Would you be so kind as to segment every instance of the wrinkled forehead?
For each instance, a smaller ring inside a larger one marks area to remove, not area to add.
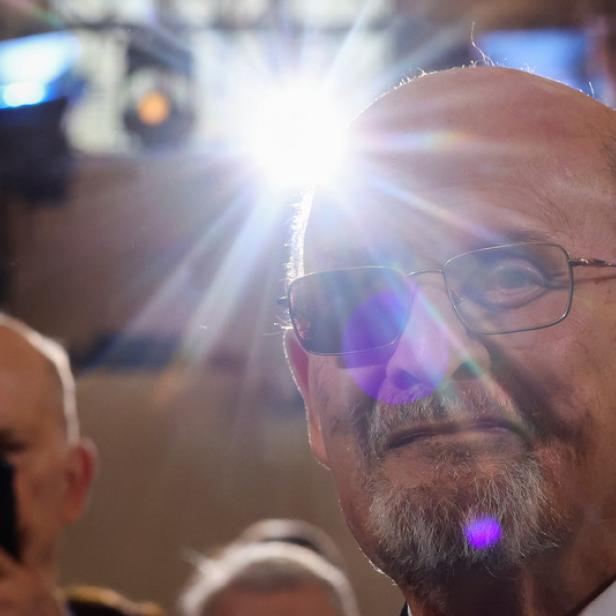
[[[345,187],[316,194],[312,204],[305,239],[306,266],[316,263],[327,268],[361,265],[360,260],[392,260],[397,255],[410,252],[445,260],[452,251],[515,241],[550,238],[551,234],[565,235],[571,231],[570,214],[574,199],[572,194],[569,202],[552,194],[536,178],[532,178],[509,153],[504,154],[498,166],[494,154],[486,165],[481,164],[480,156],[459,154],[440,157],[431,153],[419,161],[415,157],[382,158],[371,165],[368,160]]]
[[[307,271],[373,263],[396,262],[409,268],[411,259],[442,261],[465,250],[512,241],[557,241],[570,246],[594,224],[614,200],[614,181],[601,140],[592,129],[584,108],[574,92],[572,108],[558,113],[538,104],[546,97],[552,104],[562,98],[568,103],[567,92],[551,92],[549,83],[547,92],[532,93],[536,103],[532,108],[513,105],[498,94],[485,101],[486,92],[465,91],[460,97],[437,90],[429,97],[394,93],[379,103],[357,123],[353,146],[344,175],[314,196],[305,236],[305,266]]]

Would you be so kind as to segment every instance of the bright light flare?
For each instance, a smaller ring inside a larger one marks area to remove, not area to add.
[[[0,86],[0,101],[4,106],[13,108],[28,105],[34,105],[42,102],[46,99],[47,91],[45,85],[35,82],[18,82],[9,84],[5,86]]]
[[[274,91],[264,97],[249,120],[247,129],[250,151],[269,183],[280,188],[308,188],[326,181],[340,168],[346,147],[346,131],[342,115],[331,101],[314,86],[300,85]]]
[[[57,31],[0,41],[0,83],[50,83],[72,68],[78,57],[80,49],[77,38],[73,33],[66,31]]]

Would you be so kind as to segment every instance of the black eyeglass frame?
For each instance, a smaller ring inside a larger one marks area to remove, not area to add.
[[[287,295],[278,299],[278,304],[286,307],[289,312],[291,324],[298,340],[304,349],[312,355],[323,356],[339,356],[385,349],[397,343],[402,334],[403,330],[391,341],[386,344],[356,351],[328,352],[319,352],[307,349],[303,343],[297,327],[290,302],[291,291],[294,284],[307,278],[330,272],[377,270],[392,272],[405,278],[409,278],[428,273],[440,274],[443,278],[449,301],[456,316],[468,332],[481,335],[503,335],[543,329],[553,326],[563,321],[570,313],[573,300],[574,286],[573,267],[591,267],[616,268],[616,262],[590,257],[571,257],[565,248],[558,244],[547,242],[517,242],[507,244],[487,247],[464,252],[447,259],[440,268],[416,270],[408,273],[386,266],[363,266],[313,272],[297,278],[291,281],[288,286]],[[470,327],[456,305],[456,300],[447,281],[446,269],[449,264],[468,255],[503,249],[521,247],[525,246],[542,246],[558,248],[566,258],[569,272],[568,297],[565,310],[559,317],[545,324],[530,327],[507,330],[487,331],[476,328]],[[405,316],[408,324],[409,314]]]

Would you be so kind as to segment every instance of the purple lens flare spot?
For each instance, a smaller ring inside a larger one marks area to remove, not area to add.
[[[482,550],[487,549],[495,545],[500,541],[502,534],[502,529],[500,523],[494,518],[486,516],[473,520],[466,525],[465,530],[466,540],[471,547],[476,550]]]
[[[374,294],[361,303],[349,316],[342,335],[342,353],[353,353],[360,349],[381,348],[397,338],[406,325],[408,311],[407,298],[402,298],[394,292],[385,290]],[[370,350],[359,353],[370,353]]]
[[[448,366],[449,346],[442,342],[447,333],[439,316],[424,297],[418,291],[416,283],[412,279],[407,282],[411,306],[403,302],[395,293],[383,291],[366,300],[348,319],[341,344],[345,354],[341,357],[359,388],[374,399],[387,404],[401,404],[414,403],[431,396],[441,383]],[[396,331],[396,341],[386,346],[356,352],[352,349],[368,347],[375,339],[373,331],[380,333]],[[392,369],[390,361],[395,353],[395,365]],[[413,320],[414,327],[408,327],[408,320]],[[379,321],[379,315],[383,315],[384,323]]]

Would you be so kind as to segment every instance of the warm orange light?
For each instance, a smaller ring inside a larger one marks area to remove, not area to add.
[[[169,117],[170,111],[170,103],[168,98],[163,94],[157,91],[151,91],[142,96],[138,103],[137,111],[140,119],[144,124],[155,125],[161,124]]]

